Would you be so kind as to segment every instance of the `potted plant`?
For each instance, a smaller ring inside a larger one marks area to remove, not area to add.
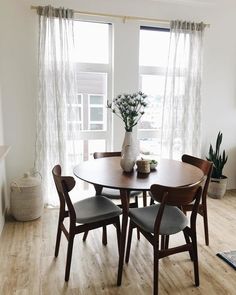
[[[210,144],[209,153],[207,160],[213,162],[213,169],[211,179],[208,190],[208,195],[212,197],[213,198],[222,198],[224,195],[226,190],[227,184],[227,178],[223,173],[223,169],[228,159],[228,157],[223,149],[223,153],[220,153],[220,148],[222,141],[223,134],[220,131],[217,136],[215,150],[213,149],[212,144]]]

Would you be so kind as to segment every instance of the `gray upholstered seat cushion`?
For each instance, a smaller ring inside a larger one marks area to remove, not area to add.
[[[101,196],[97,196],[93,197],[90,197],[75,203],[74,206],[76,214],[76,222],[81,223],[90,223],[99,221],[107,219],[118,216],[122,213],[122,210],[111,201],[105,197]]]
[[[188,222],[187,218],[181,210],[176,207],[172,206],[167,206],[166,204],[164,211],[161,223],[160,230],[160,235],[169,235],[174,234],[183,230],[187,226]],[[132,220],[143,229],[148,232],[154,233],[154,225],[155,221],[160,204],[150,206],[141,208],[133,208],[129,210],[129,214]]]
[[[106,188],[104,187],[101,194],[104,196],[105,196],[110,199],[120,199],[120,191],[117,189]],[[137,191],[131,191],[130,193],[130,197],[134,197],[139,195],[143,192]]]

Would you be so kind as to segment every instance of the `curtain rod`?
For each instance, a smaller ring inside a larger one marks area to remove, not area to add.
[[[125,16],[113,14],[99,13],[83,11],[74,10],[74,13],[77,14],[91,16],[107,17],[118,18],[122,19],[124,23],[128,20],[136,20],[141,21],[154,22],[162,24],[170,24],[170,20],[166,20],[160,19],[149,18],[134,16]],[[31,6],[31,9],[35,10],[39,7],[35,6]],[[210,27],[210,24],[205,24],[206,27]]]

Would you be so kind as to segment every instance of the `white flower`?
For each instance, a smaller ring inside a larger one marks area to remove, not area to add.
[[[132,128],[137,124],[141,117],[144,113],[144,109],[147,105],[145,99],[148,96],[140,91],[139,92],[131,94],[120,94],[115,98],[113,99],[113,103],[111,103],[107,102],[107,107],[111,109],[113,113],[114,113],[119,117],[122,119],[125,124],[125,127],[126,131],[132,131]]]

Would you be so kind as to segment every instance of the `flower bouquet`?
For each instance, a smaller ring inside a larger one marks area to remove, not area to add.
[[[132,94],[120,94],[116,97],[114,98],[113,102],[107,102],[107,107],[112,110],[112,112],[122,119],[125,125],[125,130],[129,132],[131,132],[133,127],[136,125],[144,113],[144,109],[147,105],[146,98],[148,96],[140,91]]]
[[[131,172],[135,164],[137,155],[137,150],[136,145],[133,139],[132,132],[133,127],[137,125],[138,122],[144,113],[144,109],[147,105],[146,99],[147,95],[146,95],[140,91],[132,94],[121,94],[114,98],[113,103],[107,102],[107,107],[112,110],[113,113],[123,120],[125,127],[126,132],[124,140],[122,147],[121,156],[122,154],[121,165],[122,169],[126,172]]]

